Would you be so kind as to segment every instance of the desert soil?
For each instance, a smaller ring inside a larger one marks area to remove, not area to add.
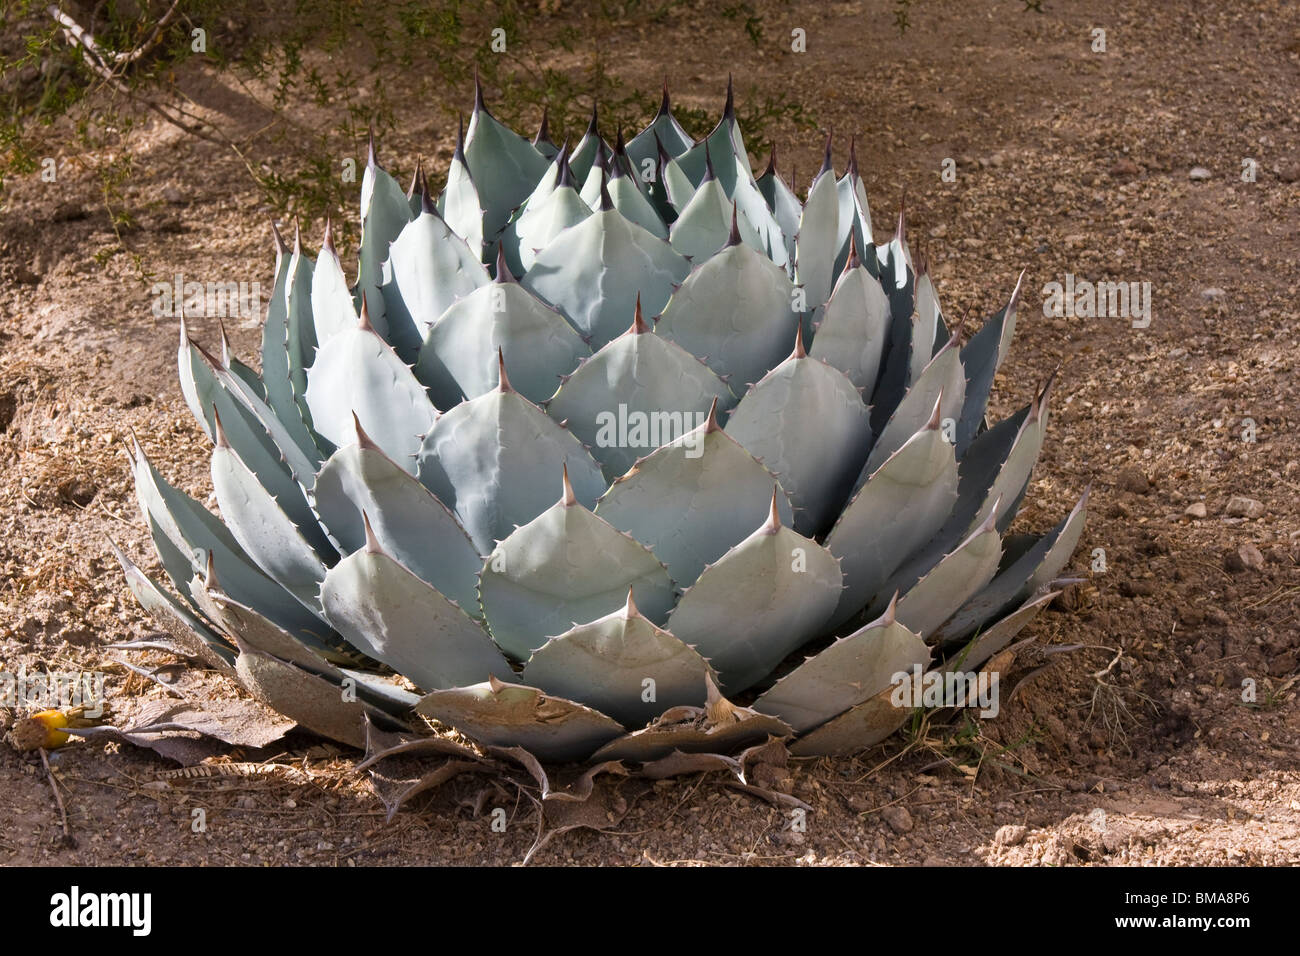
[[[802,833],[787,813],[726,787],[718,775],[673,780],[639,793],[615,832],[572,831],[538,852],[538,863],[697,864],[1280,864],[1300,861],[1300,761],[1295,683],[1300,670],[1300,483],[1296,367],[1300,343],[1300,6],[1280,0],[1210,3],[1049,2],[1047,14],[1022,13],[1013,1],[919,0],[901,38],[886,2],[755,4],[766,26],[761,51],[715,12],[677,8],[653,30],[615,26],[604,39],[620,77],[654,87],[666,71],[678,102],[718,110],[729,64],[742,97],[785,92],[836,133],[838,169],[853,134],[882,242],[905,193],[910,241],[932,262],[947,314],[995,312],[1026,269],[1017,343],[994,388],[995,418],[1013,411],[1059,365],[1050,434],[1018,527],[1045,530],[1092,484],[1090,521],[1072,569],[1082,582],[1029,627],[1036,641],[1004,676],[1000,717],[940,716],[857,757],[795,762],[793,792],[814,808]],[[134,432],[165,475],[202,500],[208,498],[207,445],[185,408],[175,377],[176,321],[152,315],[150,287],[117,242],[75,151],[64,153],[57,184],[15,178],[0,237],[0,669],[107,671],[114,707],[126,717],[167,691],[125,669],[108,645],[157,631],[126,589],[105,536],[158,574],[119,442]],[[297,731],[268,754],[228,754],[223,761],[272,758],[306,773],[159,781],[174,764],[131,746],[74,744],[53,755],[71,837],[66,840],[40,759],[0,745],[0,863],[507,864],[521,860],[535,837],[531,807],[514,805],[504,834],[474,812],[482,780],[464,779],[405,809],[390,823],[351,754]],[[123,242],[151,274],[271,282],[271,249],[258,193],[233,153],[147,122],[125,142],[137,158],[127,194],[143,214]],[[1141,330],[1124,318],[1044,317],[1041,288],[1066,277],[1151,283],[1152,324]],[[236,135],[262,122],[232,83],[198,69],[181,80]],[[406,139],[383,144],[393,166],[407,176],[416,151],[445,164],[455,131],[417,109]],[[819,134],[776,129],[784,162],[797,164],[801,187],[819,164]],[[255,357],[259,332],[232,322],[236,354]],[[193,333],[216,348],[216,321],[199,319]],[[789,52],[789,30],[806,29],[807,53]],[[197,676],[208,692],[235,695],[218,678]],[[207,832],[192,833],[193,808],[206,810]],[[1096,27],[1106,29],[1106,52],[1092,51]],[[1242,181],[1244,159],[1257,161],[1255,182]],[[303,224],[313,246],[323,224]]]

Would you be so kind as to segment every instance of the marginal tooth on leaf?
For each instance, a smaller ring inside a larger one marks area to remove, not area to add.
[[[772,496],[770,504],[769,514],[761,530],[765,534],[774,534],[782,527],[778,509],[778,505],[779,485],[774,485]]]
[[[222,426],[219,413],[214,405],[212,410],[213,416],[213,437],[216,447],[220,449],[230,449],[230,445],[225,432]]]
[[[499,693],[511,686],[493,675],[489,675],[488,680],[490,690],[494,695]]]
[[[507,374],[503,354],[502,348],[498,346],[498,368],[499,376],[498,391],[502,393],[510,393],[514,391],[510,384]]]
[[[383,548],[374,532],[365,509],[362,509],[362,513],[365,537],[365,542],[364,549],[367,554],[384,554]]]
[[[896,609],[899,597],[899,592],[895,590],[886,609],[879,619],[878,623],[883,626],[887,627],[892,625],[897,622]]]
[[[626,334],[639,335],[650,331],[650,326],[644,321],[640,294],[638,293],[635,306],[633,323]]]
[[[562,465],[562,491],[561,504],[566,508],[575,506],[577,502],[576,496],[570,480],[567,465],[567,460]]]

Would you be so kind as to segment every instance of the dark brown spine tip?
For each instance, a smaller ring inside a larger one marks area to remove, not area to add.
[[[270,222],[277,259],[277,261],[284,255],[290,251],[273,217]]]
[[[476,67],[474,74],[474,112],[487,112],[484,99],[482,84]]]
[[[587,135],[595,137],[599,139],[598,122],[598,106],[594,101],[588,127],[586,131]]]
[[[656,131],[653,135],[656,147],[658,162],[661,168],[669,162],[671,158],[668,154],[662,143]]]
[[[923,276],[927,275],[929,270],[928,257],[923,250],[918,250],[915,259],[915,267],[916,277],[918,280]]]
[[[734,120],[735,116],[734,97],[734,85],[732,76],[729,72],[723,115],[724,120]]]
[[[718,422],[717,415],[718,399],[715,397],[712,402],[709,410],[705,425],[705,435],[710,434],[714,432],[721,431],[721,427]]]
[[[364,331],[375,332],[369,313],[367,294],[363,289],[362,294],[358,328]]]
[[[230,445],[228,439],[221,423],[219,412],[214,404],[212,409],[213,419],[213,439],[215,444],[218,449],[229,449]]]
[[[852,228],[849,231],[850,248],[848,256],[846,260],[845,269],[846,272],[861,266],[861,257],[857,246],[856,233]]]
[[[212,591],[222,591],[215,567],[214,556],[213,550],[209,549],[206,556],[205,566],[204,589]]]
[[[378,446],[363,428],[355,411],[353,411],[352,416],[354,424],[354,430],[358,445],[362,450],[378,451],[382,450]]]
[[[372,167],[377,167],[377,153],[375,136],[373,122],[371,122],[368,127],[367,164]]]
[[[768,534],[774,534],[782,527],[779,512],[778,505],[779,485],[774,485],[774,487],[771,499],[769,513],[762,529],[763,533]]]
[[[508,266],[504,252],[504,246],[502,242],[498,242],[498,247],[496,259],[496,267],[494,281],[501,283],[511,283],[516,281]]]
[[[560,188],[565,187],[576,188],[569,157],[566,151],[567,147],[562,147],[560,152],[557,156],[557,173],[555,187]]]
[[[602,212],[613,210],[614,206],[612,199],[608,191],[608,174],[602,171],[601,182],[600,201],[601,203],[600,208]]]
[[[544,105],[543,113],[539,127],[533,141],[534,145],[539,145],[543,143],[550,143],[549,128],[549,105]]]
[[[900,593],[896,590],[891,597],[889,604],[879,620],[879,623],[883,626],[890,626],[896,623],[896,610],[899,594]]]
[[[807,354],[804,343],[802,329],[802,320],[796,323],[796,338],[794,348],[790,357],[794,359],[802,359],[807,357]]]
[[[1060,367],[1059,366],[1052,371],[1042,387],[1035,395],[1031,407],[1030,420],[1036,421],[1040,419],[1048,405]]]
[[[732,207],[732,212],[729,237],[725,247],[728,248],[741,244],[741,238],[738,226],[738,221],[737,204],[733,200]]]
[[[818,175],[829,173],[833,174],[832,148],[833,136],[833,132],[828,132],[825,140],[823,164]]]
[[[362,513],[365,537],[365,542],[364,549],[367,554],[384,554],[383,549],[375,533],[365,510],[362,508]]]
[[[232,356],[232,348],[222,319],[218,317],[219,334],[221,349],[221,368],[229,370],[231,366]]]
[[[333,245],[332,232],[332,223],[331,218],[327,215],[322,243],[322,251],[337,255]]]
[[[650,327],[645,321],[643,315],[640,293],[638,293],[635,306],[633,323],[629,329],[627,334],[639,335],[650,331]]]
[[[941,412],[943,397],[943,390],[941,388],[937,397],[930,417],[925,426],[925,430],[938,431],[941,425]]]
[[[848,163],[846,170],[846,174],[852,178],[858,177],[858,166],[856,154],[856,136],[851,136],[850,141]]]
[[[662,117],[670,115],[670,98],[667,75],[665,75],[663,80],[661,101],[657,115],[657,117]]]
[[[420,185],[423,177],[423,168],[422,157],[417,157],[417,163],[412,178],[410,186],[407,191],[406,195],[408,200],[414,198],[419,190]]]
[[[567,460],[562,464],[562,495],[560,503],[566,508],[575,506],[577,502],[576,496],[570,480],[567,468]]]
[[[297,217],[295,217],[294,224],[294,231],[293,254],[300,257],[302,251],[301,240],[301,224]]]
[[[437,208],[426,180],[421,182],[420,189],[420,205],[422,214],[438,215]]]
[[[905,191],[900,198],[900,206],[898,222],[895,239],[902,245],[906,243],[906,195]]]
[[[769,160],[763,176],[771,176],[775,177],[778,175],[777,171],[776,162],[777,148],[774,141],[770,146]]]
[[[453,155],[453,160],[465,163],[464,142],[464,119],[463,114],[458,114],[458,131],[456,143]]]
[[[1010,314],[1014,312],[1018,304],[1022,289],[1023,280],[1027,270],[1022,269],[1017,278],[1016,284],[1014,288],[1006,309],[1006,314]]]
[[[701,187],[706,183],[711,181],[716,178],[711,156],[708,140],[706,139],[704,144],[705,152],[705,174],[701,182]]]
[[[499,378],[498,391],[502,393],[509,393],[514,391],[509,381],[504,360],[503,351],[499,346],[498,351],[498,366]]]

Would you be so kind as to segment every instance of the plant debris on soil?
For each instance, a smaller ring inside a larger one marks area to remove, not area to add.
[[[886,2],[786,3],[755,2],[768,28],[758,47],[703,8],[670,13],[651,31],[626,28],[606,38],[623,80],[650,89],[667,73],[675,101],[717,113],[730,67],[742,96],[785,93],[835,134],[841,172],[852,135],[878,226],[893,221],[905,193],[911,249],[928,257],[946,314],[991,315],[1027,269],[1017,344],[994,386],[993,419],[1026,402],[1034,383],[1060,365],[1050,434],[1017,527],[1042,531],[1092,482],[1091,516],[1071,572],[1082,579],[1024,632],[1036,638],[1002,676],[1000,714],[933,712],[858,757],[788,761],[779,783],[803,808],[755,799],[724,772],[601,784],[617,823],[598,832],[583,824],[538,846],[538,808],[523,789],[468,772],[408,801],[391,819],[356,753],[295,730],[265,746],[221,744],[188,770],[153,750],[93,735],[43,755],[0,746],[0,864],[516,864],[527,857],[547,864],[939,864],[943,865],[1284,864],[1300,862],[1300,751],[1296,697],[1300,663],[1300,397],[1295,371],[1300,339],[1300,7],[1284,2],[1128,4],[1090,0],[1021,13],[1017,3],[925,0],[900,37]],[[110,646],[159,634],[125,586],[107,537],[153,575],[159,571],[120,447],[133,433],[160,470],[198,500],[209,500],[208,449],[176,385],[176,319],[153,315],[152,281],[271,281],[272,255],[266,211],[238,156],[163,124],[141,123],[122,144],[136,155],[127,194],[144,212],[116,255],[117,233],[74,154],[57,156],[58,181],[12,176],[0,246],[0,673],[103,673],[115,726],[129,728],[181,701],[235,702],[235,686],[162,650],[128,655]],[[1150,283],[1152,321],[1043,315],[1040,288],[1067,278]],[[233,133],[253,137],[262,120],[230,77],[197,66],[204,110]],[[408,176],[417,155],[447,157],[456,131],[421,122],[422,105],[410,104],[417,125],[380,147],[388,168]],[[821,137],[777,127],[782,172],[796,168],[801,191],[820,164]],[[225,320],[236,355],[257,355],[258,321]],[[217,319],[195,318],[192,334],[215,348]],[[807,53],[790,52],[792,28],[806,30]],[[303,223],[305,242],[314,249],[324,223]],[[1093,52],[1093,28],[1107,29],[1106,53]],[[0,732],[26,712],[0,710]],[[472,103],[469,77],[454,98]],[[327,115],[304,106],[304,124]]]

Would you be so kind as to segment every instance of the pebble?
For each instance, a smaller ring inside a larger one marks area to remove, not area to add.
[[[1208,180],[1212,177],[1212,173],[1208,168],[1197,166],[1191,169],[1188,174],[1189,178],[1193,181],[1201,181]]]
[[[884,808],[881,812],[882,817],[890,828],[896,833],[905,833],[913,830],[913,821],[909,812],[905,807],[895,805]]]
[[[1278,178],[1285,183],[1294,183],[1300,180],[1300,164],[1289,164],[1278,169]]]
[[[1007,847],[1015,846],[1021,843],[1027,834],[1027,828],[1022,825],[1003,825],[995,832],[994,839],[995,845]]]
[[[1244,568],[1248,570],[1257,571],[1263,570],[1265,563],[1264,556],[1258,547],[1250,542],[1237,548],[1237,554]]]
[[[1191,503],[1185,510],[1184,514],[1190,518],[1199,519],[1207,517],[1207,507],[1204,502],[1199,501]]]
[[[1265,511],[1264,505],[1258,500],[1243,496],[1232,496],[1227,503],[1224,514],[1229,517],[1239,517],[1254,519],[1263,515]]]
[[[1132,160],[1126,157],[1122,157],[1114,163],[1110,169],[1110,175],[1115,177],[1132,176],[1139,174],[1141,170],[1139,166]]]
[[[1146,494],[1150,489],[1150,483],[1146,475],[1138,468],[1134,466],[1129,466],[1122,469],[1116,477],[1116,486],[1118,490],[1135,494]]]
[[[1200,294],[1202,298],[1211,300],[1221,298],[1227,295],[1226,291],[1221,288],[1215,287],[1208,287],[1201,290]]]

